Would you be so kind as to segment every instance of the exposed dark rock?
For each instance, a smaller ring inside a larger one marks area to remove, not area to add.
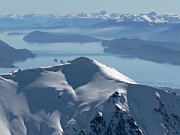
[[[116,92],[112,94],[107,102],[107,106],[108,105],[110,104],[114,106],[114,109],[110,110],[110,112],[108,111],[104,111],[109,109],[105,107],[102,111],[101,111],[96,114],[94,119],[92,121],[91,119],[90,126],[91,132],[88,134],[97,135],[143,135],[142,131],[141,130],[138,126],[133,118],[129,113],[129,112],[119,107],[118,103],[120,103],[120,101],[123,95],[117,92]],[[109,123],[105,120],[104,115],[108,116],[110,119]],[[123,107],[123,104],[122,105]]]
[[[172,134],[176,135],[177,133],[176,128],[177,130],[180,126],[180,119],[177,115],[173,114],[170,114],[170,116],[166,109],[165,105],[163,103],[160,98],[157,98],[157,99],[159,102],[159,108],[156,109],[155,107],[155,111],[160,115],[161,121],[164,127],[165,127],[166,133],[168,135]]]
[[[91,128],[93,133],[98,134],[102,134],[103,133],[105,128],[106,128],[106,123],[103,117],[102,118],[100,111],[99,114],[98,112],[93,120],[91,120],[90,124],[90,128]]]

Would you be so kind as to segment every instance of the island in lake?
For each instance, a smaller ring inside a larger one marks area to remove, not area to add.
[[[114,54],[118,54],[121,56],[129,56],[138,58],[144,60],[151,61],[159,63],[170,63],[174,65],[180,65],[180,44],[175,42],[166,42],[148,41],[140,39],[129,39],[123,38],[121,39],[116,39],[108,41],[104,41],[100,44],[106,48],[104,48],[104,52]],[[176,47],[176,51],[175,49]]]
[[[103,40],[97,38],[81,35],[76,34],[62,33],[53,33],[38,31],[34,31],[26,35],[23,39],[24,41],[32,43],[58,43],[73,42],[78,43],[95,42],[99,42]]]
[[[34,58],[37,56],[30,51],[26,49],[16,49],[10,46],[6,43],[1,40],[0,41],[0,67],[3,68],[15,68],[14,64],[13,66],[14,62],[19,61],[24,61],[28,59],[29,58]]]

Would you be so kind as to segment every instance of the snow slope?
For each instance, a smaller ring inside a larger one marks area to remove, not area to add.
[[[63,64],[55,66],[21,70],[14,71],[0,76],[0,134],[3,135],[76,135],[80,134],[97,135],[108,135],[112,134],[123,135],[127,134],[128,135],[154,135],[169,134],[176,135],[180,134],[180,96],[161,89],[151,87],[138,84],[132,80],[113,69],[102,64],[90,58],[81,57]]]

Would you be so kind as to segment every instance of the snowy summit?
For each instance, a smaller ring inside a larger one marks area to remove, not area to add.
[[[108,13],[105,11],[101,11],[100,13],[96,13],[88,14],[84,13],[74,14],[61,15],[55,14],[40,14],[36,13],[23,15],[19,14],[0,15],[0,25],[1,29],[0,30],[18,28],[16,29],[37,28],[56,28],[77,27],[88,27],[92,26],[97,25],[100,23],[108,21],[108,20],[116,22],[120,22],[128,25],[130,22],[130,24],[135,23],[143,23],[153,25],[158,25],[156,26],[163,24],[166,26],[168,24],[173,25],[171,24],[176,24],[180,23],[180,14],[168,15],[170,14],[157,14],[154,12],[152,12],[148,14],[137,14],[139,15],[134,14],[130,14],[112,13]]]
[[[95,60],[83,57],[81,57],[64,64],[50,67],[21,70],[14,71],[11,73],[0,75],[0,134],[3,135],[87,135],[160,135],[165,134],[172,135],[176,135],[180,134],[180,96],[161,89],[138,84],[129,78],[123,75],[117,71],[100,63]]]

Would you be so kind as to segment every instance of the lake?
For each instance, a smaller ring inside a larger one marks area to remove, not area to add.
[[[142,84],[146,84],[154,86],[160,86],[167,87],[180,88],[180,66],[178,66],[167,64],[160,64],[139,59],[135,58],[126,58],[115,55],[104,53],[100,42],[79,44],[81,43],[63,43],[39,44],[35,43],[31,44],[24,41],[23,40],[24,35],[7,35],[8,32],[0,34],[0,39],[4,41],[14,48],[19,49],[25,48],[30,50],[38,56],[34,59],[29,59],[23,62],[16,62],[15,64],[18,68],[13,69],[7,68],[6,69],[0,68],[0,74],[6,73],[19,68],[24,69],[28,68],[41,67],[49,66],[53,65],[60,64],[62,59],[65,62],[69,60],[72,60],[78,57],[83,56],[89,57],[94,59],[110,67],[114,68],[123,74],[127,76],[137,82]],[[64,30],[59,29],[60,30],[41,30],[43,31],[64,32],[68,31],[63,29]],[[23,33],[28,33],[34,30],[26,30],[24,31],[17,31]],[[79,30],[71,30],[71,32],[76,31],[76,32]],[[57,62],[53,61],[57,58]],[[16,30],[11,32],[17,32]]]

